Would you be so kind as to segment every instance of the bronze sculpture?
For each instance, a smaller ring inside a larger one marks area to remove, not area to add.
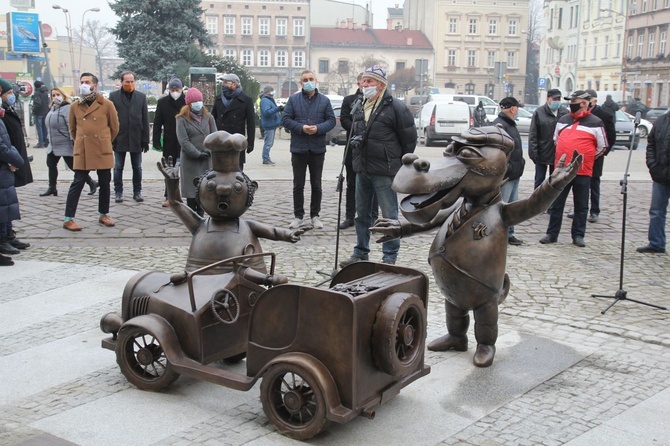
[[[567,184],[575,177],[581,162],[581,155],[574,153],[570,164],[566,166],[564,156],[550,177],[526,199],[507,204],[501,201],[500,191],[507,165],[507,158],[514,147],[514,142],[501,127],[490,126],[470,129],[459,136],[446,148],[443,158],[432,163],[410,153],[403,157],[403,166],[394,178],[393,189],[400,193],[410,194],[401,201],[401,212],[408,222],[380,219],[371,230],[382,235],[378,242],[409,235],[441,226],[430,249],[428,261],[433,271],[437,285],[445,298],[447,334],[429,343],[428,349],[435,351],[467,351],[468,341],[469,311],[473,312],[477,347],[472,361],[479,367],[489,367],[493,362],[498,331],[498,306],[506,297],[510,287],[509,277],[505,272],[507,248],[507,228],[544,212]]]
[[[262,252],[258,238],[286,241],[296,243],[306,229],[289,230],[272,226],[252,220],[248,220],[240,218],[253,203],[254,195],[258,185],[239,169],[239,158],[247,146],[247,139],[242,134],[230,134],[224,131],[217,131],[207,136],[204,141],[205,147],[211,152],[213,169],[204,173],[201,177],[194,180],[197,187],[196,198],[208,216],[201,217],[182,202],[179,186],[179,168],[172,165],[172,161],[164,159],[158,163],[158,168],[165,177],[168,201],[171,208],[193,235],[186,264],[186,271],[193,271],[223,259]],[[251,257],[249,266],[261,272],[266,272],[266,266],[261,257]],[[218,269],[209,270],[207,274],[216,274],[229,271],[230,265],[224,264]]]

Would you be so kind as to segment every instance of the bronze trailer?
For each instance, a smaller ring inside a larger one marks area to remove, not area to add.
[[[112,312],[102,317],[100,329],[113,335],[101,341],[103,347],[115,351],[121,371],[131,383],[144,390],[159,391],[174,382],[180,374],[239,390],[248,390],[261,378],[261,399],[266,416],[282,434],[302,441],[322,432],[328,421],[344,423],[359,415],[374,418],[374,407],[386,402],[407,385],[431,371],[424,361],[428,280],[424,274],[413,269],[372,262],[358,262],[343,269],[334,277],[328,289],[289,284],[284,276],[274,274],[275,254],[265,253],[230,258],[189,273],[171,275],[161,272],[140,272],[130,279],[123,292],[121,316]],[[256,257],[269,257],[271,265],[266,276],[244,264]],[[246,356],[246,375],[226,370],[225,362],[241,361]],[[207,271],[225,263],[233,264],[232,272],[210,275]]]

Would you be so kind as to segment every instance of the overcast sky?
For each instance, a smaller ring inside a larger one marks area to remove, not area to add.
[[[54,31],[54,35],[67,35],[65,15],[62,10],[53,9],[53,5],[59,5],[68,10],[71,18],[73,27],[78,30],[81,27],[82,15],[87,9],[94,8],[100,8],[100,12],[95,12],[91,11],[86,13],[85,20],[98,20],[101,24],[112,27],[116,22],[117,17],[110,8],[107,0],[88,0],[84,1],[64,0],[35,0],[35,9],[28,12],[36,12],[40,14],[40,20],[44,23],[50,24]],[[393,7],[398,3],[402,8],[403,0],[372,0],[372,8],[375,22],[374,27],[379,28],[385,28],[385,23],[388,7]],[[353,0],[357,4],[365,5],[365,0]]]

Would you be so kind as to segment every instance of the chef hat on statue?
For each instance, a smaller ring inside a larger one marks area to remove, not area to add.
[[[213,170],[223,172],[235,172],[240,171],[239,164],[240,153],[246,150],[248,143],[246,137],[241,134],[233,134],[223,131],[218,131],[208,135],[204,141],[204,146],[212,153],[212,164]]]

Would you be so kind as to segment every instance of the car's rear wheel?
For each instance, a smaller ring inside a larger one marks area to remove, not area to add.
[[[303,367],[290,363],[279,363],[273,365],[265,372],[261,386],[261,399],[264,411],[266,415],[280,433],[289,437],[299,440],[305,440],[313,437],[322,431],[326,422],[326,406],[323,388],[315,376]]]
[[[149,330],[139,327],[128,327],[120,331],[116,349],[117,361],[124,376],[139,389],[153,391],[159,391],[176,381],[179,375],[167,359],[164,351],[158,339]]]
[[[425,146],[428,147],[432,146],[434,145],[434,141],[433,139],[428,137],[427,132],[424,133]]]

